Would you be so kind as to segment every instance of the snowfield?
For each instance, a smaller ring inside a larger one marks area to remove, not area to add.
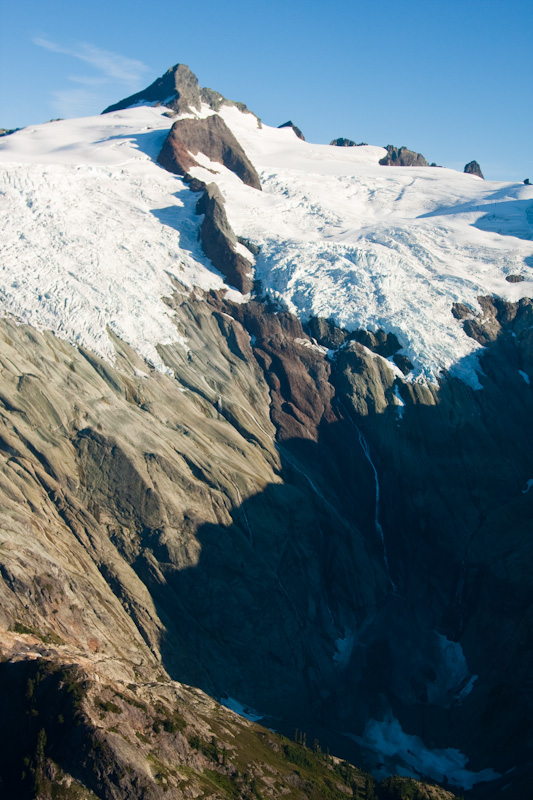
[[[179,342],[186,347],[162,298],[175,292],[174,277],[187,287],[224,288],[223,280],[203,254],[197,240],[200,218],[195,215],[196,196],[182,182],[158,166],[139,146],[140,141],[156,157],[172,122],[150,107],[101,117],[51,123],[22,131],[0,141],[0,201],[3,225],[0,267],[0,310],[35,327],[48,330],[113,362],[114,350],[108,329],[132,346],[152,366],[165,369],[155,347],[159,343]]]
[[[207,182],[216,180],[226,198],[228,217],[236,233],[261,247],[254,269],[264,289],[278,298],[288,309],[306,318],[313,314],[329,317],[345,328],[394,331],[415,368],[414,379],[434,380],[442,368],[453,371],[476,386],[477,346],[450,313],[456,300],[478,310],[477,295],[493,293],[513,301],[533,294],[533,186],[491,182],[443,168],[380,167],[378,162],[386,150],[373,146],[342,148],[303,142],[290,130],[259,126],[256,117],[225,106],[219,111],[242,145],[262,178],[262,193],[244,185],[233,173],[201,156],[193,174]],[[162,369],[156,344],[181,340],[162,297],[174,291],[172,276],[187,287],[222,288],[223,282],[201,251],[197,239],[201,219],[195,215],[196,194],[154,162],[172,122],[163,108],[138,107],[101,116],[35,126],[0,139],[0,201],[4,223],[1,260],[0,311],[114,359],[108,328],[135,348],[148,362]],[[507,283],[506,275],[522,274],[522,283]]]

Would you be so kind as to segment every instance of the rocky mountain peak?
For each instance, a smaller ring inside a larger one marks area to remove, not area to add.
[[[107,110],[142,105],[131,112],[37,126],[0,145],[0,199],[5,223],[0,332],[0,774],[3,796],[31,799],[182,800],[186,797],[359,800],[452,800],[448,788],[422,787],[409,777],[375,780],[350,764],[363,763],[379,773],[427,776],[473,800],[529,797],[533,780],[531,650],[533,619],[531,520],[533,513],[533,285],[529,188],[515,184],[481,185],[452,170],[376,170],[376,162],[427,166],[424,157],[405,148],[362,148],[345,152],[297,140],[298,128],[284,134],[235,109],[215,90],[203,89],[188,67],[178,64],[149,87]],[[252,724],[255,718],[294,734],[294,742]]]
[[[172,67],[162,76],[156,79],[151,85],[137,93],[126,98],[106,108],[103,113],[120,110],[137,104],[160,104],[165,105],[178,113],[187,112],[193,109],[200,110],[201,104],[201,96],[199,83],[196,76],[187,65],[177,64]]]
[[[215,90],[200,86],[197,76],[190,69],[187,65],[178,63],[172,67],[162,76],[158,78],[148,87],[106,108],[102,113],[107,113],[131,107],[137,105],[164,105],[178,114],[190,112],[195,110],[199,111],[203,102],[214,111],[218,111],[222,105],[235,105],[242,111],[249,111],[244,104],[229,100]]]

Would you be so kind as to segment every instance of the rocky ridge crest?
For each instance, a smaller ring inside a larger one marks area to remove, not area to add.
[[[425,167],[430,165],[425,158],[419,153],[414,152],[403,146],[399,148],[391,145],[386,145],[387,155],[379,161],[379,164],[385,166],[410,166]]]
[[[234,105],[244,112],[248,111],[245,104],[229,100],[221,95],[220,93],[208,88],[201,88],[196,76],[186,64],[176,64],[146,88],[118,102],[107,107],[102,113],[108,113],[143,104],[164,105],[175,113],[180,114],[200,111],[202,103],[207,104],[212,110],[217,111],[224,105]]]

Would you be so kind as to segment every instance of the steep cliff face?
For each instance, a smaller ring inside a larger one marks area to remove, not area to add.
[[[39,170],[16,168],[5,196],[19,185],[30,202],[17,207],[29,238],[11,242],[22,264],[20,300],[0,322],[0,609],[5,685],[25,694],[24,709],[2,696],[10,719],[35,709],[50,740],[48,751],[36,723],[26,779],[29,797],[36,779],[67,785],[81,797],[135,797],[254,796],[251,779],[262,796],[319,797],[372,796],[372,779],[340,772],[277,739],[239,722],[207,698],[172,681],[188,683],[292,736],[295,727],[339,755],[383,775],[398,772],[427,776],[473,798],[526,797],[531,776],[531,584],[533,308],[525,281],[512,285],[513,301],[488,293],[473,300],[477,280],[501,287],[518,262],[529,277],[524,240],[516,240],[494,278],[488,248],[481,277],[444,272],[438,281],[425,271],[437,247],[438,260],[456,234],[431,227],[434,215],[445,218],[450,209],[423,212],[404,195],[420,176],[388,177],[378,148],[339,148],[333,170],[299,187],[300,176],[322,153],[287,131],[266,132],[259,148],[257,124],[231,108],[226,123],[177,120],[189,132],[198,123],[203,135],[181,140],[189,182],[185,184],[154,164],[168,135],[167,118],[150,108],[150,127],[134,137],[132,179],[123,173],[123,155],[106,150],[89,170],[50,169],[47,186],[65,174],[91,197],[84,224],[93,237],[72,255],[58,235],[53,252],[54,287],[36,285],[34,306],[19,310],[31,291],[29,258],[52,212],[40,198]],[[383,181],[382,196],[416,210],[415,222],[358,233],[351,246],[343,205],[318,206],[315,195],[327,184],[349,192],[350,209],[371,181]],[[96,321],[84,311],[84,292],[68,283],[84,323],[73,337],[61,312],[63,257],[70,282],[77,263],[94,282],[100,252],[117,271],[98,298]],[[382,300],[384,325],[357,326],[353,319],[372,319],[323,280],[322,264],[329,276],[349,274]],[[221,157],[229,122],[242,132],[243,148],[264,184],[261,194]],[[317,302],[297,270],[310,255],[317,284],[338,299],[346,325],[313,314]],[[62,716],[83,713],[76,737],[84,756],[78,772],[57,720],[47,717],[56,695]],[[115,191],[128,227],[98,251],[103,218],[113,217]],[[419,364],[462,351],[454,376],[442,370],[425,379]],[[438,289],[438,302],[404,289],[412,272]],[[300,224],[267,238],[268,227],[289,209]],[[413,786],[380,785],[378,797],[409,797]],[[399,273],[404,307],[388,302],[389,283]],[[237,776],[221,758],[239,738]],[[309,773],[296,775],[269,752],[290,756]],[[41,306],[55,310],[37,330],[19,320],[34,320]],[[87,685],[84,700],[70,685],[65,664]],[[270,286],[251,297],[254,274],[273,277]],[[76,226],[64,209],[54,223],[61,233]],[[442,317],[443,345],[431,327],[436,308]],[[514,199],[516,215],[527,221],[527,199]],[[268,162],[295,144],[281,169]],[[24,765],[21,737],[14,738],[13,754]],[[472,380],[472,348],[480,348],[478,367]],[[430,797],[447,797],[445,790],[415,789]],[[379,251],[390,272],[383,276],[374,256]],[[208,260],[239,290],[229,291]],[[158,298],[142,294],[149,278]],[[104,212],[97,204],[106,183]]]
[[[154,374],[138,377],[143,364],[119,341],[116,367],[28,329],[4,323],[2,364],[4,531],[10,531],[1,551],[3,625],[7,628],[25,627],[90,652],[125,659],[149,670],[161,665],[175,678],[201,687],[220,698],[233,696],[284,731],[299,726],[353,760],[371,764],[369,720],[390,744],[393,725],[424,742],[418,754],[400,741],[386,762],[471,786],[514,768],[516,781],[528,780],[527,629],[531,625],[527,573],[531,496],[526,479],[532,444],[523,422],[531,412],[531,391],[516,367],[532,376],[530,329],[498,340],[484,357],[485,387],[480,393],[450,379],[434,389],[401,382],[385,359],[352,340],[330,361],[305,333],[297,319],[259,304],[232,305],[215,294],[200,300],[176,294],[172,302],[182,325],[195,334],[193,356],[171,346],[160,351],[175,377]],[[445,754],[436,773],[428,763],[430,748]],[[451,747],[465,753],[463,775],[453,763]],[[502,380],[514,387],[515,406],[511,415]],[[338,736],[351,730],[359,743]]]

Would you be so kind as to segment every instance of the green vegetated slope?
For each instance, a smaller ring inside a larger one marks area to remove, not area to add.
[[[265,799],[283,797],[291,800],[344,800],[350,798],[389,800],[451,800],[455,795],[437,787],[398,777],[378,783],[362,771],[322,750],[317,740],[311,746],[303,744],[304,734],[297,733],[298,743],[238,716],[196,689],[168,680],[161,671],[159,680],[145,681],[140,671],[119,660],[81,657],[64,646],[55,651],[47,650],[34,634],[7,634],[11,649],[0,665],[0,733],[3,743],[0,753],[1,796],[45,800],[89,800],[115,798],[192,798]]]

